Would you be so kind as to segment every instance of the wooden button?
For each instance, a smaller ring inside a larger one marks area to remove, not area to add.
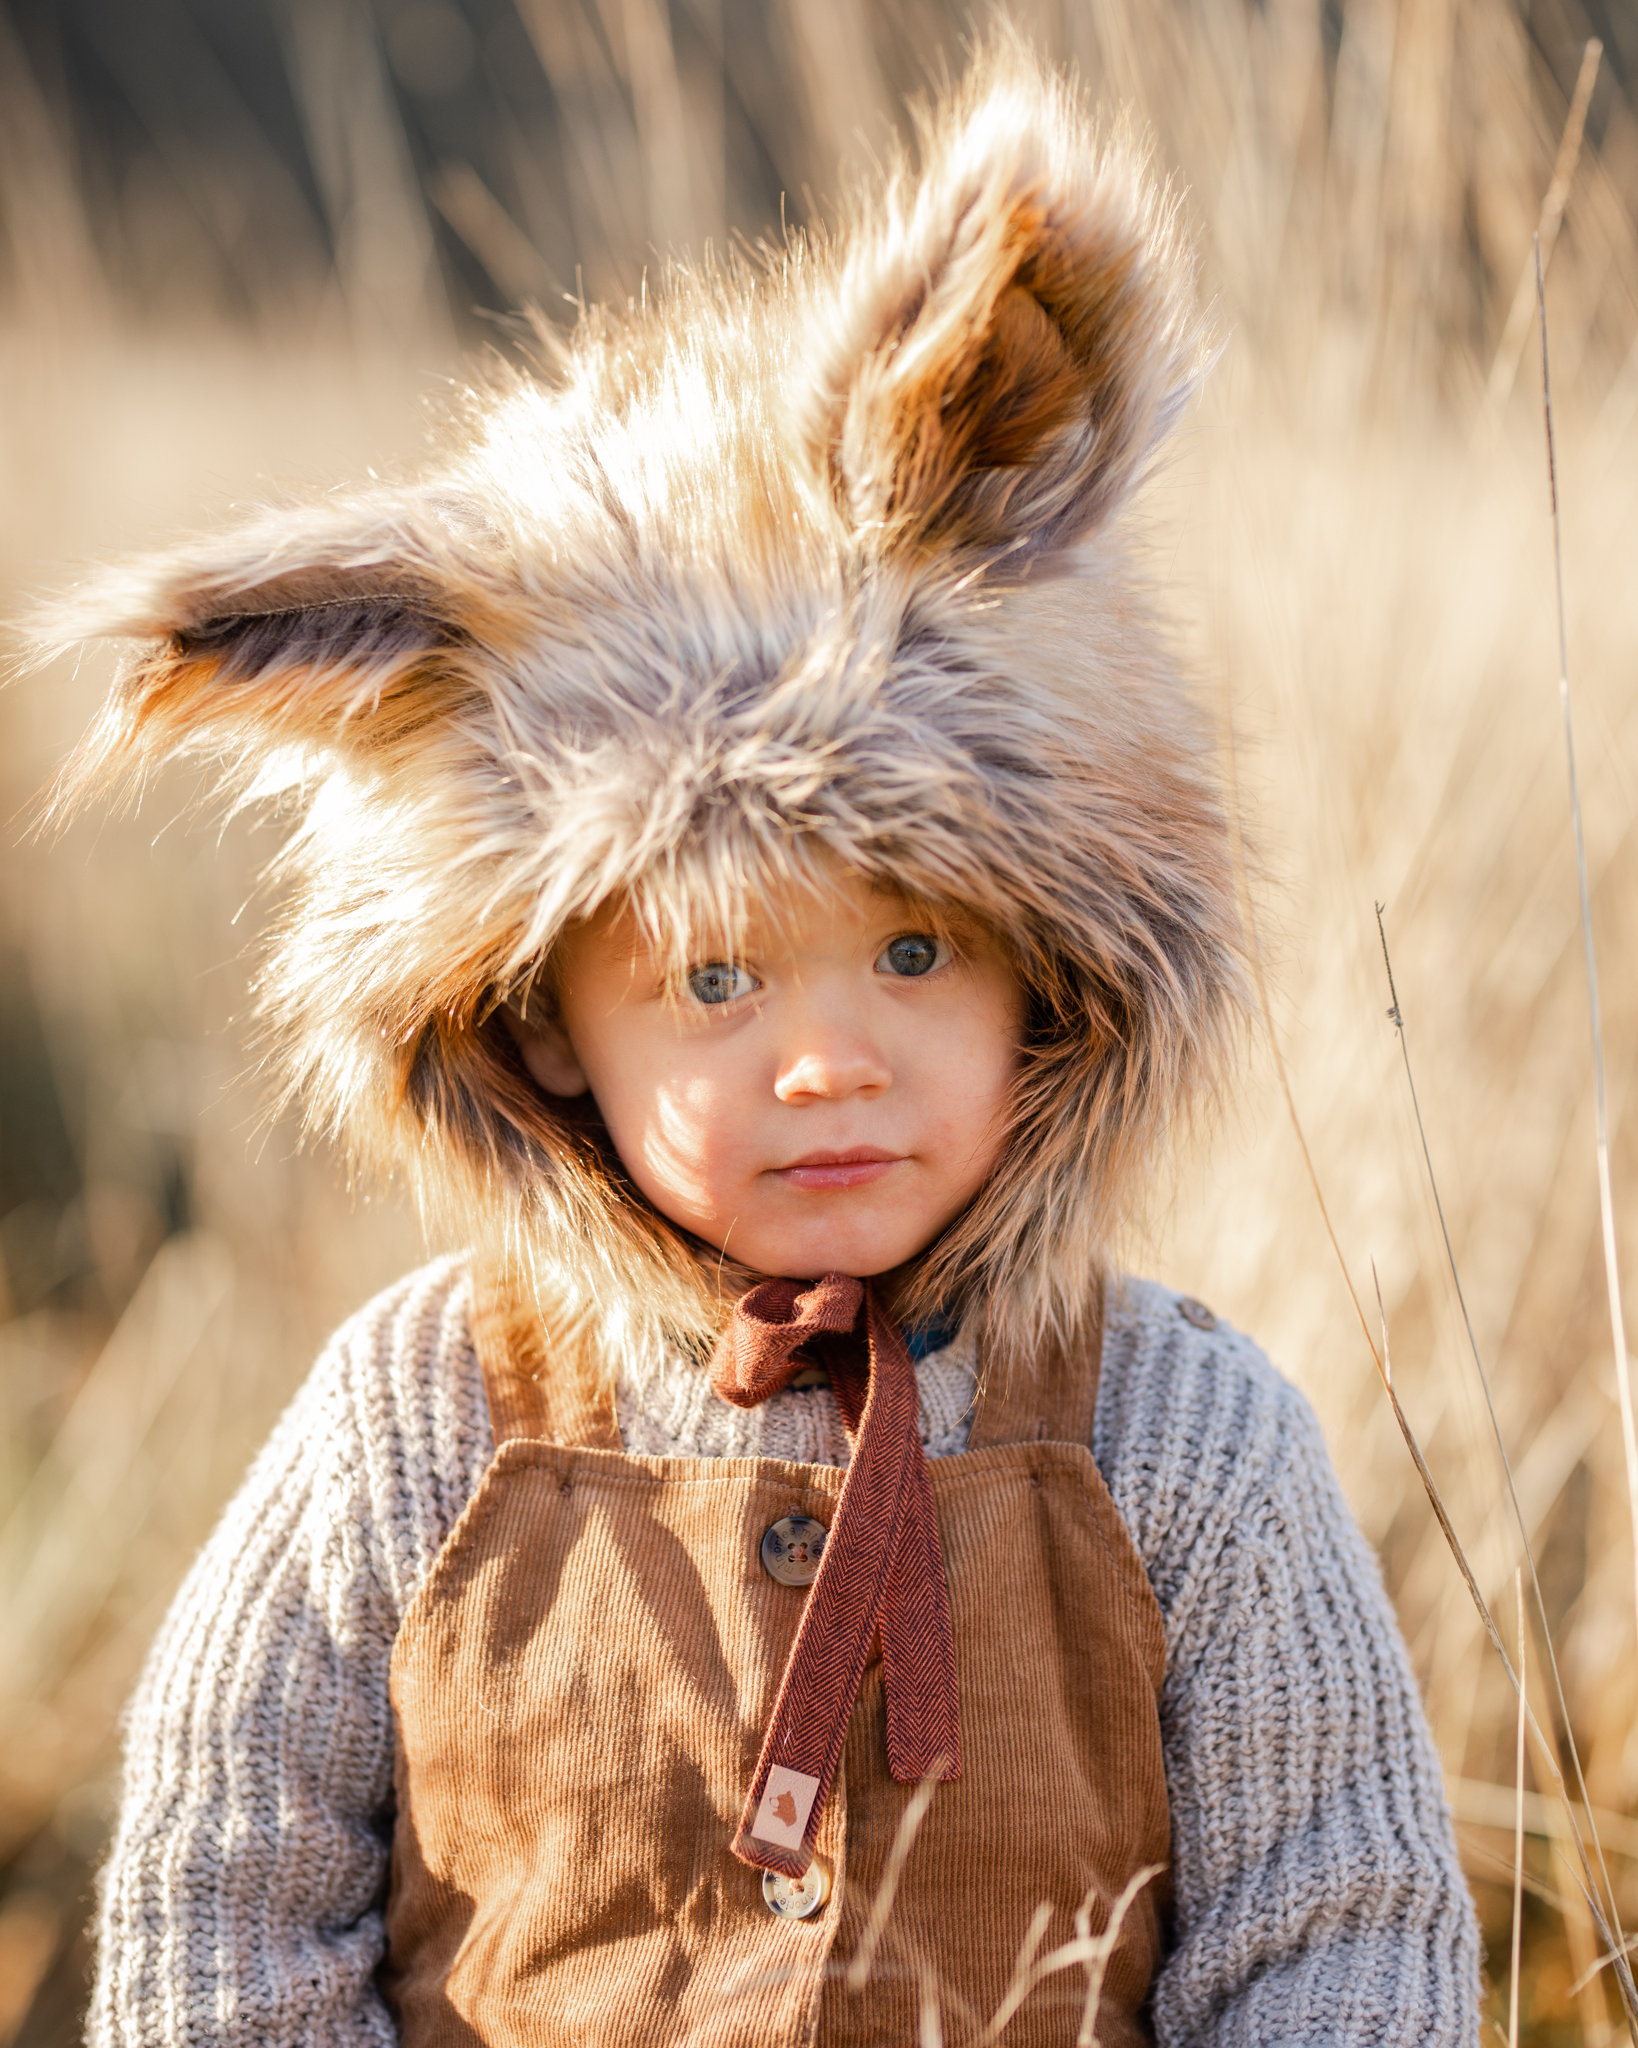
[[[1193,1326],[1203,1331],[1213,1331],[1217,1326],[1218,1319],[1212,1310],[1199,1300],[1191,1297],[1183,1297],[1177,1302],[1178,1313]]]
[[[783,1585],[804,1587],[812,1583],[818,1573],[828,1532],[824,1524],[807,1516],[794,1514],[780,1518],[766,1530],[760,1546],[761,1562],[771,1577]]]
[[[822,1909],[830,1896],[831,1882],[829,1869],[822,1860],[815,1857],[801,1879],[792,1879],[780,1873],[765,1870],[762,1874],[762,1890],[765,1903],[776,1916],[791,1920],[805,1919]]]

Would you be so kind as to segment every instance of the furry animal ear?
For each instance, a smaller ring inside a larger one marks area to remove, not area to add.
[[[428,718],[445,656],[467,640],[478,586],[460,560],[461,527],[450,510],[421,489],[265,515],[236,534],[127,565],[57,602],[35,620],[35,640],[43,656],[93,637],[144,643],[122,671],[103,711],[60,779],[54,809],[100,787],[134,780],[149,765],[175,753],[210,753],[233,760],[251,774],[271,755],[373,750]]]
[[[1063,83],[1040,68],[1016,40],[1004,36],[978,57],[958,93],[921,119],[922,168],[918,177],[900,160],[878,205],[858,223],[838,269],[814,357],[801,424],[808,450],[863,542],[882,551],[1009,553],[1022,563],[1074,544],[1117,510],[1198,378],[1204,351],[1193,317],[1193,266],[1168,196],[1154,186],[1130,143],[1097,139]]]

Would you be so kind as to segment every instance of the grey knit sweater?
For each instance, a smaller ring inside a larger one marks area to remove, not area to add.
[[[1471,2044],[1478,2031],[1478,1938],[1441,1795],[1440,1772],[1375,1560],[1347,1514],[1309,1407],[1245,1338],[1192,1326],[1166,1289],[1127,1282],[1111,1305],[1092,1449],[1147,1569],[1166,1623],[1162,1722],[1173,1825],[1175,1924],[1153,2003],[1158,2044]],[[398,1624],[493,1454],[462,1268],[441,1262],[387,1292],[337,1334],[252,1470],[174,1603],[130,1711],[124,1801],[104,1880],[92,2043],[263,2048],[393,2042],[393,2023],[375,1988],[391,1822],[393,1744],[386,1675]],[[847,1442],[828,1391],[789,1392],[751,1413],[730,1410],[678,1363],[634,1364],[618,1389],[622,1433],[633,1451],[844,1460]],[[921,1363],[923,1437],[933,1455],[963,1449],[974,1362],[960,1340]]]

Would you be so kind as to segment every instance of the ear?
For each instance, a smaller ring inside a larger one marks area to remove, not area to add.
[[[550,1096],[571,1099],[583,1097],[589,1093],[589,1081],[563,1025],[552,1015],[527,1014],[513,1003],[502,1006],[502,1018],[533,1081]]]
[[[1022,562],[1073,545],[1119,508],[1198,377],[1204,351],[1193,321],[1192,262],[1179,234],[1174,206],[1150,181],[1130,144],[1096,139],[1063,82],[1043,71],[1016,38],[1005,34],[978,56],[958,94],[923,118],[920,177],[899,163],[876,210],[857,226],[822,312],[803,430],[810,453],[861,539],[883,550],[1010,552]]]
[[[493,621],[486,581],[470,564],[472,527],[459,508],[423,488],[268,514],[228,538],[137,561],[60,600],[31,622],[41,657],[95,636],[142,643],[120,674],[101,715],[62,777],[52,807],[59,808],[104,785],[134,780],[150,764],[172,754],[203,751],[228,757],[248,776],[275,754],[377,750],[433,713],[437,696],[455,687],[450,657]]]

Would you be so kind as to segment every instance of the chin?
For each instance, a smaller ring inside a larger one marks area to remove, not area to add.
[[[914,1251],[891,1246],[885,1252],[882,1238],[876,1235],[868,1245],[857,1242],[816,1247],[789,1248],[782,1262],[756,1260],[757,1269],[773,1275],[804,1280],[816,1280],[830,1273],[840,1273],[861,1279],[876,1277],[892,1270],[914,1256]]]

